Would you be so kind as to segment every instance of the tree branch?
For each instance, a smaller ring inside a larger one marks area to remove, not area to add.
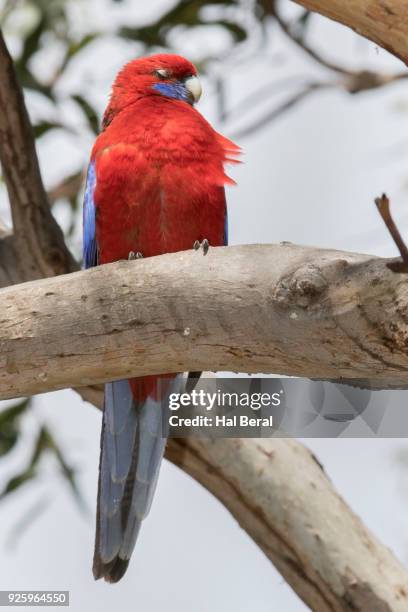
[[[51,213],[39,170],[32,129],[25,106],[22,92],[18,84],[12,60],[0,31],[0,159],[10,201],[13,222],[14,238],[14,249],[20,253],[20,269],[24,275],[24,279],[39,278],[77,269],[75,262],[65,246],[62,232]]]
[[[408,65],[408,14],[406,0],[292,0],[307,9],[314,11],[348,26],[358,33],[379,45],[401,59],[404,63]]]
[[[71,200],[77,196],[85,182],[86,174],[82,169],[65,178],[59,183],[49,190],[47,195],[50,205],[53,206],[58,200],[63,199]]]
[[[0,232],[0,259],[1,263],[0,270],[0,287],[4,287],[22,282],[25,278],[24,270],[20,266],[18,255],[15,250],[15,245],[14,236],[8,232]]]
[[[388,73],[375,72],[370,70],[351,70],[328,60],[307,44],[303,36],[298,35],[292,31],[292,24],[285,21],[280,15],[276,3],[273,4],[272,13],[276,21],[285,35],[303,51],[307,55],[323,67],[341,76],[333,85],[343,88],[350,93],[354,94],[382,87],[403,79],[408,78],[408,72],[405,71],[392,74]]]
[[[212,370],[217,371],[269,372],[314,378],[369,378],[382,387],[408,387],[407,321],[408,291],[405,275],[392,273],[386,266],[387,259],[283,244],[275,246],[257,245],[211,249],[206,257],[200,252],[184,252],[133,262],[120,262],[91,270],[0,290],[0,399],[38,393],[66,387],[93,384],[126,377],[167,372]]]
[[[350,73],[346,69],[336,63],[329,61],[307,44],[303,38],[292,31],[291,24],[286,22],[281,16],[276,3],[274,1],[271,11],[271,13],[285,35],[303,51],[307,55],[320,65],[329,70],[343,75],[347,75]]]
[[[336,492],[319,463],[308,450],[295,440],[283,439],[217,439],[196,438],[185,440],[169,440],[166,456],[209,490],[227,507],[240,524],[255,541],[305,603],[316,612],[348,612],[352,610],[364,612],[405,612],[408,608],[408,574],[389,550],[377,541]]]
[[[280,15],[277,2],[269,2],[267,12],[272,15],[284,34],[306,54],[322,67],[333,73],[335,78],[329,79],[325,78],[319,81],[309,79],[304,82],[304,75],[300,78],[297,91],[286,100],[267,111],[247,125],[231,134],[234,139],[242,139],[270,123],[317,91],[333,88],[340,88],[352,95],[377,89],[408,78],[408,72],[404,71],[392,74],[367,70],[351,70],[328,60],[305,42],[304,32],[301,36],[295,32],[298,22],[286,22]],[[276,91],[282,91],[282,87],[295,83],[293,78],[263,86],[257,91],[252,93],[230,110],[224,110],[221,118],[229,120],[235,115],[252,107],[260,100],[264,102],[265,96]]]
[[[326,612],[355,610],[404,611],[407,606],[408,575],[389,550],[377,541],[337,494],[315,457],[297,441],[286,439],[211,440],[212,439],[173,439],[168,441],[166,457],[198,481],[220,500],[275,565],[285,579],[311,609]],[[127,305],[132,308],[146,292],[139,262],[129,264],[124,262],[85,273],[54,279],[69,287],[70,281],[82,279],[87,292],[77,294],[82,304],[88,303],[80,295],[99,294],[90,290],[89,277],[100,283],[99,273],[109,272],[109,282],[128,286]],[[33,299],[32,291],[41,299],[62,298],[61,293],[51,294],[52,279],[0,291],[0,312],[4,313],[4,297],[24,287]],[[354,260],[354,275],[364,274],[364,262],[375,265],[396,281],[397,275],[387,272],[382,260],[372,260],[367,257],[346,255],[347,261]],[[217,249],[204,258],[192,253],[170,256],[175,259],[192,256],[200,278],[200,263],[213,269],[210,258],[227,250]],[[97,387],[87,387],[83,394],[87,400],[102,405],[102,391]],[[133,277],[140,279],[134,300],[130,299],[132,295]],[[290,291],[290,278],[283,274],[281,286]],[[332,252],[331,256],[338,256],[337,267],[344,267],[344,256]],[[70,296],[76,289],[72,286],[61,308],[68,307]],[[298,249],[299,262],[303,253],[314,254],[316,250]],[[17,325],[12,327],[16,339],[22,331]],[[47,325],[49,310],[49,303],[43,321]],[[31,314],[37,306],[32,302],[28,309]],[[3,317],[0,330],[8,326]],[[328,253],[318,252],[323,259],[329,257]],[[124,273],[127,279],[124,283],[119,279]],[[249,281],[252,286],[256,280],[249,275]],[[115,341],[121,347],[120,334]],[[223,291],[228,292],[228,278]],[[74,317],[78,321],[81,315],[79,311]],[[282,253],[292,246],[281,247]],[[242,264],[249,260],[245,253]],[[16,365],[9,361],[9,370]],[[167,291],[163,299],[170,300]],[[44,348],[49,339],[44,338]],[[40,321],[38,312],[34,318]],[[229,256],[234,249],[228,248]]]

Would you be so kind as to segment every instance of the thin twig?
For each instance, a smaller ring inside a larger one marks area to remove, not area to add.
[[[354,94],[383,87],[395,82],[408,78],[408,71],[395,74],[384,74],[368,70],[349,70],[324,58],[306,43],[303,37],[296,35],[291,24],[287,23],[282,19],[274,5],[271,12],[284,33],[293,42],[305,53],[321,66],[340,76],[333,82],[311,82],[302,86],[298,83],[300,90],[282,104],[274,108],[246,127],[232,134],[232,137],[239,139],[248,136],[283,114],[316,90],[332,87],[336,87],[344,90],[351,94]],[[266,95],[294,83],[295,76],[270,83],[261,87],[256,91],[250,94],[230,110],[225,110],[225,101],[223,100],[221,119],[229,122],[233,116],[245,112],[248,108],[252,109],[257,104],[264,101]]]
[[[390,208],[390,200],[384,192],[382,196],[375,199],[375,203],[380,214],[390,234],[400,253],[403,262],[394,262],[387,264],[387,267],[393,271],[401,273],[403,272],[408,273],[408,249],[391,215]]]
[[[299,102],[307,97],[316,91],[328,88],[334,87],[335,83],[318,83],[311,83],[302,90],[287,100],[282,104],[274,108],[269,112],[246,127],[231,134],[231,137],[238,140],[247,136],[253,133],[262,127],[263,127],[295,106]]]
[[[347,69],[333,62],[329,61],[308,45],[303,38],[294,33],[290,24],[284,21],[277,10],[275,2],[273,10],[273,16],[283,32],[293,42],[306,54],[322,66],[347,78],[342,82],[345,88],[351,93],[356,93],[370,89],[378,88],[400,80],[408,78],[408,70],[394,75],[383,74],[365,70],[357,71]]]
[[[281,94],[288,89],[298,89],[301,85],[306,87],[310,82],[311,78],[307,79],[304,74],[295,76],[274,80],[264,85],[250,93],[241,100],[226,113],[225,120],[231,120],[232,117],[237,116],[242,120],[242,114],[246,112],[250,109],[253,110],[255,106],[260,105],[261,103],[265,104],[266,98],[274,94]]]
[[[49,190],[47,195],[51,206],[52,206],[59,200],[64,199],[69,200],[77,196],[79,191],[83,185],[85,180],[85,173],[82,169],[65,178],[59,183]]]
[[[286,35],[289,38],[304,52],[316,62],[330,70],[347,76],[350,72],[338,65],[324,58],[316,51],[307,45],[305,41],[300,37],[294,34],[290,25],[283,20],[276,9],[276,2],[273,11],[273,15],[276,21],[282,30]]]

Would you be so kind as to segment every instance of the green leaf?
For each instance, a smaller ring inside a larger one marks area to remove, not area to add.
[[[301,15],[301,16],[298,20],[299,24],[300,24],[304,27],[309,24],[310,19],[312,16],[312,12],[307,10]]]
[[[37,437],[29,467],[29,468],[35,468],[38,464],[43,454],[46,450],[51,448],[50,443],[48,430],[43,426],[40,431]]]
[[[32,480],[37,476],[37,472],[35,468],[31,466],[17,475],[9,479],[9,480],[0,495],[0,499],[3,499],[4,497],[18,489],[22,485]]]
[[[97,135],[99,132],[99,119],[97,113],[87,100],[80,95],[76,94],[72,95],[72,99],[79,105],[87,119],[90,127],[93,132]]]
[[[77,484],[75,476],[75,470],[69,465],[57,443],[47,427],[42,426],[38,433],[34,443],[32,454],[27,466],[19,473],[9,479],[0,495],[0,500],[15,491],[23,485],[38,476],[38,465],[45,452],[52,452],[55,457],[60,468],[63,476],[69,485],[78,504],[82,511],[87,510],[86,505]],[[21,415],[26,408],[29,400],[27,400],[7,410],[15,418]],[[6,422],[5,418],[4,411],[0,416]]]
[[[51,86],[40,83],[38,80],[30,71],[25,65],[20,65],[16,64],[16,70],[19,81],[22,87],[26,89],[31,89],[38,92],[42,94],[48,98],[52,101],[55,101],[55,97]]]
[[[46,26],[46,18],[44,14],[42,14],[38,22],[34,27],[28,34],[24,40],[23,45],[22,52],[16,64],[26,65],[27,63],[39,48],[40,39],[45,30]]]
[[[307,29],[309,25],[310,19],[312,16],[312,12],[305,10],[299,17],[299,18],[291,22],[290,26],[291,30],[298,38],[303,39],[307,32]]]
[[[6,546],[10,548],[14,547],[25,533],[28,528],[32,526],[35,521],[47,508],[50,505],[51,499],[46,497],[42,497],[33,504],[28,507],[24,507],[24,512],[22,517],[14,524],[7,537]]]
[[[95,33],[89,33],[78,41],[69,41],[66,51],[65,56],[58,70],[58,74],[62,74],[66,68],[72,58],[74,57],[88,45],[96,39],[98,38],[99,34]]]
[[[46,427],[42,427],[39,438],[38,438],[36,450],[33,455],[32,466],[35,466],[43,451],[47,449],[53,453],[59,465],[63,476],[66,480],[70,487],[78,504],[82,510],[86,510],[86,506],[77,484],[75,476],[75,470],[67,462],[62,452],[51,433]]]
[[[81,510],[87,510],[85,502],[76,481],[76,473],[74,469],[67,462],[60,449],[55,442],[52,442],[52,449],[58,462],[62,472],[63,476],[66,480]]]
[[[124,27],[120,29],[119,34],[122,37],[144,43],[148,46],[166,46],[166,37],[170,29],[176,26],[183,26],[192,27],[200,25],[208,25],[209,23],[201,18],[201,9],[208,5],[239,6],[238,0],[213,0],[209,2],[206,0],[181,0],[174,7],[164,14],[155,22],[147,26],[138,28]],[[228,29],[231,24],[222,20],[218,22],[225,27],[228,23]]]
[[[67,50],[67,55],[70,59],[86,47],[86,46],[92,42],[98,37],[98,33],[89,33],[82,38],[78,41],[72,41],[69,46]]]
[[[61,123],[55,122],[41,121],[41,122],[34,125],[33,124],[33,129],[34,135],[36,139],[39,138],[51,130],[56,129],[64,129],[64,127]]]
[[[232,36],[236,43],[242,42],[247,39],[248,35],[247,31],[241,26],[235,23],[223,20],[212,22],[208,25],[212,25],[212,24],[221,26],[228,30],[228,31]],[[206,24],[209,22],[205,22]]]
[[[0,412],[0,456],[7,454],[15,445],[17,443],[20,433],[20,418],[26,411],[30,405],[31,398],[28,398],[11,407]]]

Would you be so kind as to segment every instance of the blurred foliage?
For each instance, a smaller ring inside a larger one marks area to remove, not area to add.
[[[4,499],[41,475],[42,471],[42,460],[47,456],[52,456],[62,477],[69,487],[81,510],[86,508],[78,487],[74,470],[65,457],[49,428],[44,425],[38,425],[31,433],[31,452],[23,466],[16,469],[12,475],[4,479],[0,486],[0,500]],[[22,421],[30,412],[32,401],[30,397],[0,411],[0,458],[4,461],[11,457],[23,440]],[[45,505],[41,503],[41,508],[45,509]]]
[[[238,7],[241,3],[234,0],[212,0],[210,3],[205,0],[182,0],[167,12],[162,15],[156,22],[144,27],[124,27],[119,30],[119,35],[139,42],[142,41],[148,46],[167,47],[169,42],[167,37],[173,28],[181,26],[189,28],[200,26],[217,25],[227,30],[232,37],[235,43],[240,43],[247,39],[249,32],[245,27],[236,21],[231,21],[221,18],[210,21],[203,18],[203,10],[207,5],[226,7]]]
[[[30,404],[30,400],[26,399],[7,409],[0,412],[0,457],[2,457],[11,451],[18,441],[20,434],[20,418],[27,410]]]

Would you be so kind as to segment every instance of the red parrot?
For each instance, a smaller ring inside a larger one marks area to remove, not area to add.
[[[224,163],[233,160],[239,149],[234,143],[217,133],[194,107],[201,94],[201,86],[194,65],[179,55],[161,54],[131,61],[119,73],[113,85],[111,98],[103,118],[102,129],[92,150],[84,201],[84,264],[86,268],[123,259],[145,257],[185,250],[202,245],[222,246],[227,244],[227,214],[224,184],[233,182],[224,173]],[[102,426],[95,545],[93,570],[95,579],[102,578],[110,582],[117,582],[126,571],[142,521],[149,510],[165,445],[161,427],[161,407],[166,397],[157,393],[157,376],[106,383]],[[170,386],[175,375],[167,375]]]

